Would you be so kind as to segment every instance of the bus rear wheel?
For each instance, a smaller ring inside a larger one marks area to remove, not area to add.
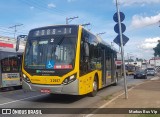
[[[98,81],[96,75],[94,79],[92,86],[93,84],[93,90],[89,95],[92,97],[96,96],[96,95],[98,91]]]

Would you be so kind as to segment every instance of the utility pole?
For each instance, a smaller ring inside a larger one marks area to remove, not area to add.
[[[129,64],[129,53],[127,53],[128,61],[128,66]]]
[[[120,12],[118,6],[118,0],[116,0],[117,16],[118,18],[119,31],[120,39],[121,51],[122,63],[123,67],[124,79],[124,86],[125,94],[125,98],[128,99],[127,85],[126,76],[125,67],[124,54],[123,40],[122,37],[122,31],[120,19]]]
[[[133,53],[127,53],[128,63],[129,64],[131,64],[131,57],[135,57],[131,54]]]
[[[71,17],[67,18],[66,16],[66,23],[68,26],[69,22],[70,22],[75,19],[80,17],[77,16],[75,17]]]
[[[19,24],[15,25],[8,28],[14,28],[14,40],[16,36],[17,28],[18,26],[22,26],[24,24]]]

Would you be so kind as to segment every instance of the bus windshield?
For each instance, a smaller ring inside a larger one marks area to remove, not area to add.
[[[26,44],[25,61],[25,65],[24,63],[25,68],[30,69],[73,69],[74,67],[75,56],[76,44],[76,36],[59,35],[57,36],[49,36],[37,37],[33,39],[28,39],[27,46]]]
[[[16,56],[8,57],[7,57],[1,60],[1,66],[2,70],[1,68],[2,73],[19,73],[21,68],[20,69],[21,64],[21,60],[22,56],[20,54],[19,56],[15,55]]]

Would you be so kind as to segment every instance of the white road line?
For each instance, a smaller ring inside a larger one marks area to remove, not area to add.
[[[30,97],[17,100],[16,100],[9,102],[0,104],[0,106],[5,105],[12,103],[13,103],[24,100],[33,98],[38,97],[43,95],[47,95],[46,94],[43,94],[39,95]]]
[[[104,108],[105,107],[115,100],[119,97],[123,95],[125,92],[124,92],[119,95],[115,97],[114,98],[103,105],[99,107],[99,108],[92,112],[92,113],[96,113],[100,108]],[[84,117],[90,117],[94,115],[95,114],[89,114]],[[129,91],[131,90],[135,87],[133,87],[129,89],[127,90]]]
[[[94,111],[91,113],[96,113],[100,108],[104,108],[105,107],[115,100],[119,97],[125,94],[125,92],[122,93],[115,97],[111,100],[106,103],[98,108]],[[144,82],[143,82],[136,85],[127,90],[129,92],[130,91],[137,86],[142,84],[148,82],[148,81]],[[94,115],[95,114],[87,114],[89,115],[84,115],[84,117],[90,117]]]

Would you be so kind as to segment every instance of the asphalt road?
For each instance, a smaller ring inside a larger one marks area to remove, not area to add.
[[[124,89],[124,83],[123,79],[121,80],[120,80],[117,86],[109,86],[105,88],[101,89],[95,97],[90,97],[87,95],[81,96],[63,95],[56,95],[44,94],[37,92],[23,92],[23,90],[21,89],[17,90],[5,91],[1,91],[0,94],[0,108],[73,108],[73,109],[73,111],[78,111],[74,109],[75,108],[79,108],[78,112],[84,111],[82,110],[85,108],[89,108],[99,104],[98,102],[102,101],[106,97]],[[153,77],[149,75],[148,79],[133,79],[133,76],[127,76],[127,85],[130,86],[135,85],[141,83],[146,80],[148,80]],[[76,116],[72,114],[55,114],[54,116],[58,117],[69,116]],[[52,116],[51,114],[47,114],[49,115],[45,115],[45,117]],[[60,110],[65,113],[66,110]],[[31,115],[29,116],[33,116],[35,117],[35,115]],[[37,115],[37,117],[40,117],[40,115]]]

